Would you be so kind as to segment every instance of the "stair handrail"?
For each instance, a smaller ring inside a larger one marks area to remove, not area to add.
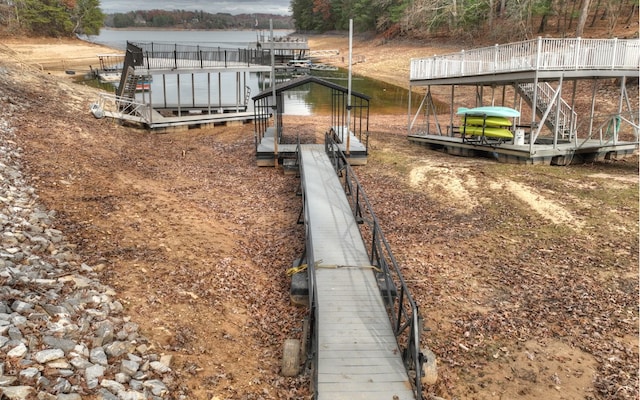
[[[126,115],[139,117],[143,123],[150,123],[150,110],[148,105],[138,102],[134,99],[124,96],[108,93],[100,93],[98,101],[96,103],[100,106],[102,110],[107,111],[115,115],[117,118],[122,119]]]
[[[536,112],[547,114],[544,120],[538,121],[542,124],[548,121],[552,124],[553,128],[557,125],[564,140],[568,130],[569,140],[573,140],[576,134],[577,112],[559,95],[555,104],[560,104],[559,113],[560,124],[556,119],[556,114],[551,112],[547,113],[548,109],[537,109]],[[543,104],[548,107],[556,95],[556,90],[547,82],[538,82],[537,105]],[[521,93],[526,94],[526,98],[531,105],[534,87],[534,83],[529,82],[527,83],[521,83],[517,86],[521,89]],[[557,111],[555,106],[552,111]]]

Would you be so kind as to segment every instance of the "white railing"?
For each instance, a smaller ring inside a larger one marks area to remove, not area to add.
[[[638,70],[640,66],[640,39],[560,39],[538,38],[538,39],[476,49],[426,58],[412,59],[410,65],[410,80],[435,79],[521,71],[556,70]]]
[[[554,101],[556,94],[556,90],[548,82],[540,82],[537,86],[537,99],[539,111],[544,114],[548,108],[551,108],[550,112],[546,119],[554,126],[558,126],[558,134],[563,139],[568,139],[572,140],[576,132],[577,114],[567,102],[563,98],[558,98]],[[532,102],[534,92],[536,89],[535,83],[522,83],[518,85],[522,91],[530,102]],[[558,117],[556,122],[556,111],[558,111]]]
[[[130,98],[108,93],[100,93],[98,100],[94,103],[102,113],[103,115],[122,120],[135,120],[144,123],[151,123],[151,115],[149,106],[135,101]]]

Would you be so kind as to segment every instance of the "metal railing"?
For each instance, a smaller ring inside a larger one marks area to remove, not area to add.
[[[99,107],[99,109],[105,112],[107,116],[123,120],[135,120],[142,123],[151,123],[150,109],[148,105],[136,102],[136,101],[130,98],[107,93],[100,93],[98,100],[94,103]]]
[[[305,252],[307,269],[310,311],[310,320],[309,322],[311,329],[310,335],[314,337],[309,342],[310,348],[304,349],[315,359],[318,353],[317,348],[319,330],[317,324],[319,313],[319,307],[317,295],[315,279],[315,260],[311,243],[313,243],[312,234],[309,222],[310,218],[306,195],[304,174],[305,174],[303,163],[301,159],[300,143],[299,138],[296,148],[297,162],[301,179],[301,192],[303,208],[303,214],[305,230],[305,241],[306,239]],[[318,381],[317,377],[318,371],[317,367],[311,370],[313,375],[311,381],[313,385],[312,389],[314,393],[318,394]]]
[[[553,128],[558,127],[558,134],[563,139],[573,140],[573,138],[576,134],[577,114],[569,104],[565,100],[559,97],[555,102],[556,90],[547,82],[540,82],[537,86],[537,102],[538,112],[544,114],[548,107],[553,104],[552,108],[545,121],[550,123]],[[530,105],[533,101],[533,97],[536,87],[534,83],[519,83],[518,88],[525,95]],[[558,117],[556,122],[556,111],[558,111]]]
[[[350,204],[362,237],[365,242],[372,266],[377,267],[376,276],[385,304],[394,334],[402,352],[403,361],[411,379],[417,399],[422,399],[422,366],[424,358],[420,348],[420,341],[421,321],[416,304],[408,289],[398,265],[385,238],[371,205],[346,158],[331,134],[325,134],[325,149],[340,179]]]
[[[410,80],[433,79],[522,71],[553,70],[638,70],[640,63],[640,39],[585,39],[579,38],[563,39],[539,38],[537,39],[464,51],[456,53],[416,59],[412,59],[410,65]]]
[[[600,145],[610,144],[614,145],[618,143],[620,134],[624,134],[628,137],[633,135],[633,143],[640,144],[640,126],[637,121],[640,115],[635,115],[608,114],[596,116],[597,118],[583,120],[579,125],[594,125],[589,129],[591,134],[582,139],[575,139],[575,143],[578,149],[587,145],[593,140],[597,140]]]
[[[187,45],[160,43],[130,43],[140,49],[142,59],[138,66],[151,70],[200,69],[211,68],[248,67],[258,65],[265,66],[270,65],[269,51],[265,49],[245,49],[241,48],[233,49],[214,47],[207,47],[196,45]]]

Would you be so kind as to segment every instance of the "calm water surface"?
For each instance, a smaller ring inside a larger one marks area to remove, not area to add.
[[[259,34],[269,36],[269,31],[197,31],[179,30],[175,31],[161,30],[124,30],[102,29],[99,36],[90,36],[87,40],[121,50],[126,49],[126,42],[160,42],[230,48],[245,48],[251,43],[256,43]],[[219,89],[217,75],[212,73],[210,82],[206,74],[196,74],[191,87],[191,74],[181,74],[179,86],[176,75],[166,75],[163,83],[162,76],[156,76],[151,83],[152,100],[155,105],[164,101],[164,92],[170,102],[180,96],[181,103],[195,99],[195,103],[208,103],[209,90],[212,98],[217,98],[218,93],[223,93],[223,102],[236,103],[236,75],[232,73],[222,73]],[[383,82],[359,76],[352,76],[352,90],[370,96],[370,113],[393,114],[406,114],[408,106],[408,90]],[[330,89],[311,83],[286,92],[285,99],[285,115],[305,115],[330,113]],[[242,83],[250,88],[252,96],[269,89],[269,83],[258,74],[252,73],[242,77]],[[344,87],[348,87],[348,73],[345,69],[333,72],[313,71],[315,75]],[[285,30],[274,30],[274,36],[283,36],[292,32]],[[420,99],[416,96],[412,96],[413,105],[412,110],[416,110]],[[250,100],[249,111],[253,108]]]

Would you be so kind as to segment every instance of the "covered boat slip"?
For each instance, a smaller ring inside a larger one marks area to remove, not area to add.
[[[415,395],[391,324],[371,262],[347,197],[324,145],[301,145],[300,150],[301,175],[307,236],[307,262],[316,265],[309,271],[314,293],[315,327],[312,334],[315,354],[312,380],[315,384],[315,398],[331,400],[342,399],[416,399]]]
[[[640,40],[636,39],[539,39],[411,60],[409,97],[417,87],[426,87],[425,95],[418,110],[412,110],[409,102],[408,137],[410,141],[464,156],[487,155],[504,162],[558,164],[608,159],[637,152],[640,117],[637,96],[628,96],[627,84],[637,85],[640,63]],[[502,140],[474,135],[474,141],[463,138],[463,120],[455,114],[457,107],[510,106],[521,112],[521,117],[513,119],[513,140]],[[580,104],[581,113],[577,112],[577,90],[583,97],[591,98],[589,104]],[[461,92],[475,98],[475,104],[462,103],[457,98]],[[449,116],[437,102],[449,104]],[[607,95],[600,89],[607,84]]]
[[[279,83],[274,87],[264,91],[253,97],[254,102],[255,140],[257,165],[262,166],[275,166],[284,163],[284,159],[295,159],[298,133],[295,126],[285,128],[283,117],[285,113],[283,96],[288,92],[305,85],[318,85],[328,89],[327,93],[331,100],[331,115],[327,125],[329,132],[340,148],[347,156],[352,165],[361,165],[366,164],[368,149],[368,139],[369,97],[361,93],[351,91],[350,98],[348,89],[326,80],[310,75]]]

